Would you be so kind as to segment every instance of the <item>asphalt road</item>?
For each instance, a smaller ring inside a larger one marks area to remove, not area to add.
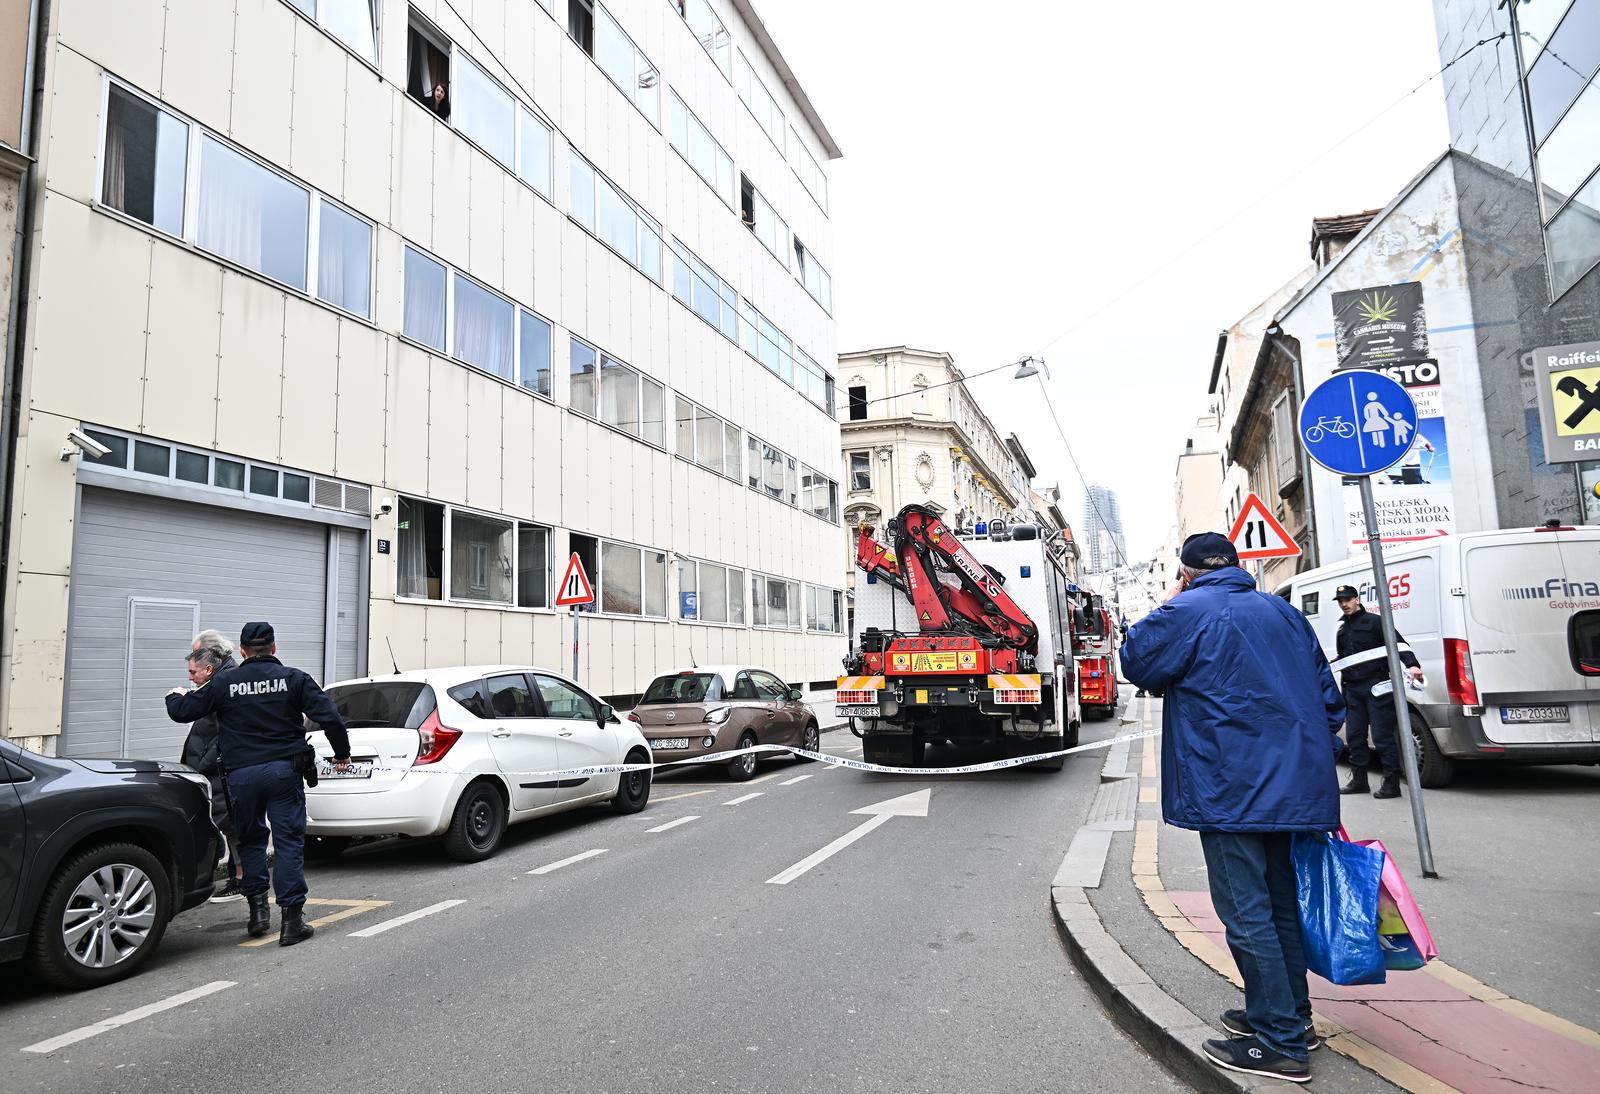
[[[498,856],[478,865],[453,864],[430,842],[390,842],[359,848],[311,873],[312,898],[350,902],[310,908],[315,915],[348,914],[299,947],[243,947],[244,904],[206,905],[175,920],[157,958],[139,977],[89,993],[47,991],[12,966],[0,971],[0,1057],[6,1090],[199,1092],[246,1085],[276,1092],[385,1090],[886,1092],[1147,1091],[1182,1088],[1114,1026],[1069,964],[1048,911],[1049,883],[1094,794],[1103,752],[1074,755],[1060,774],[1021,770],[952,777],[889,777],[782,759],[763,766],[751,784],[699,770],[659,779],[648,810],[630,818],[595,809],[516,826]],[[209,985],[213,992],[43,1053],[28,1047]],[[876,818],[851,811],[927,789],[927,815]],[[785,885],[768,880],[867,823],[876,827]],[[826,750],[856,756],[854,737],[826,734]],[[435,907],[431,913],[366,937],[354,933]],[[1115,722],[1088,726],[1085,741],[1114,734]],[[929,763],[962,763],[972,758],[930,751]],[[528,872],[594,851],[603,851],[539,875]]]

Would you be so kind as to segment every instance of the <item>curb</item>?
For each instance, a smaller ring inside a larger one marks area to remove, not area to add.
[[[1200,1091],[1227,1094],[1281,1089],[1296,1085],[1286,1081],[1233,1073],[1215,1066],[1198,1046],[1206,1039],[1221,1036],[1220,1032],[1161,989],[1106,930],[1083,887],[1056,885],[1051,890],[1052,911],[1070,957],[1118,1025],[1174,1075]]]

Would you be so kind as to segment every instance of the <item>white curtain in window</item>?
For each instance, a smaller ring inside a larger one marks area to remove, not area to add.
[[[442,265],[407,247],[405,254],[404,304],[403,329],[406,336],[442,351],[445,347],[446,288],[446,271]]]
[[[423,504],[401,497],[397,537],[397,578],[396,595],[403,597],[425,598],[427,594],[424,509]]]
[[[509,380],[513,378],[513,309],[511,304],[458,274],[455,280],[455,323],[454,356]]]
[[[321,204],[319,236],[317,293],[321,299],[360,316],[368,317],[370,313],[371,226],[325,201]]]
[[[306,287],[309,207],[308,191],[208,137],[204,142],[201,167],[198,242],[201,247],[303,291]]]

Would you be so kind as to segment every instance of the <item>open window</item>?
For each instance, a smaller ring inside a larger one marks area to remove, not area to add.
[[[451,113],[450,42],[413,9],[410,14],[408,30],[408,94],[443,119],[448,119]]]
[[[590,56],[594,57],[594,33],[595,17],[593,0],[569,0],[568,9],[568,32],[573,41]]]
[[[442,600],[444,505],[401,497],[397,525],[397,574],[396,595],[400,597],[433,600]]]
[[[867,420],[868,403],[866,386],[862,385],[850,386],[847,390],[849,409],[849,421]]]

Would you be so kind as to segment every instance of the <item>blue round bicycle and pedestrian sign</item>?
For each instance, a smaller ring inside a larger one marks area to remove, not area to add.
[[[1362,476],[1381,472],[1403,460],[1416,441],[1417,411],[1414,401],[1402,385],[1385,374],[1368,370],[1341,370],[1321,383],[1309,394],[1300,408],[1299,425],[1301,438],[1310,457],[1329,470],[1345,476]]]

